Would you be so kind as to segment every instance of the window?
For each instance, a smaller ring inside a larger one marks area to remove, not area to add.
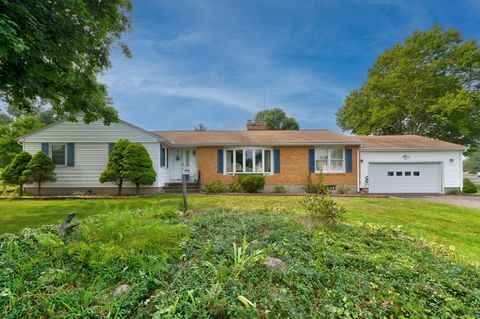
[[[417,171],[412,174],[415,176],[420,176],[420,172]]]
[[[396,174],[396,176],[401,176],[404,174],[400,171],[397,171]]]
[[[404,176],[410,176],[413,174],[410,172],[406,172],[405,171]]]
[[[272,173],[273,160],[272,156],[273,152],[269,149],[257,148],[247,148],[235,149],[227,149],[225,152],[225,172],[228,174],[240,174],[257,173],[261,174],[268,173]]]
[[[66,145],[64,144],[52,144],[51,147],[51,157],[54,164],[54,165],[59,166],[65,166],[66,164]]]
[[[334,148],[330,149],[324,148],[317,148],[315,151],[315,172],[345,172],[344,149],[342,148]]]
[[[168,159],[167,148],[162,145],[160,145],[160,166],[163,168],[167,168],[168,166]]]
[[[389,172],[388,171],[387,176],[394,176],[394,172]]]

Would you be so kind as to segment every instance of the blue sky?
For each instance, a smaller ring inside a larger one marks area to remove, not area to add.
[[[133,57],[129,59],[121,55],[120,50],[113,50],[112,57],[113,67],[102,75],[101,80],[108,84],[110,94],[123,119],[150,130],[191,129],[201,121],[210,129],[243,129],[246,121],[254,117],[255,112],[266,107],[281,107],[290,115],[298,119],[302,128],[327,128],[337,130],[335,112],[341,106],[346,95],[352,90],[360,87],[377,55],[401,41],[415,29],[427,30],[437,23],[443,27],[459,29],[466,39],[478,38],[480,23],[480,0],[450,1],[413,1],[375,0],[342,1],[274,0],[238,1],[178,0],[172,1],[134,0],[133,31],[122,38],[132,50]]]

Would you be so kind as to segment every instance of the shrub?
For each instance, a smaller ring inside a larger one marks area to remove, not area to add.
[[[23,181],[22,177],[23,173],[26,169],[26,168],[32,157],[28,152],[23,151],[17,154],[10,164],[6,166],[1,175],[1,177],[6,184],[11,184],[18,185],[19,195],[22,196],[23,194]]]
[[[336,187],[336,193],[341,194],[346,194],[350,192],[350,189],[348,187],[341,185]]]
[[[22,175],[21,180],[23,182],[37,182],[37,195],[41,196],[41,183],[51,181],[56,181],[55,166],[51,158],[41,150],[35,154],[27,165]]]
[[[265,184],[265,177],[262,175],[240,175],[239,178],[239,182],[243,190],[249,193],[253,193],[264,188]]]
[[[477,189],[475,185],[472,181],[467,178],[464,178],[463,183],[463,192],[466,193],[476,193],[477,191]]]
[[[124,180],[123,168],[124,152],[130,143],[128,139],[122,139],[115,143],[114,147],[109,156],[107,167],[101,174],[99,180],[102,184],[106,182],[110,182],[118,186],[118,195],[120,196],[122,192],[122,188]]]
[[[287,192],[286,188],[282,185],[276,185],[273,190],[274,193],[285,193]]]
[[[311,196],[305,196],[301,201],[302,206],[304,207],[307,212],[309,217],[312,224],[316,226],[320,223],[326,225],[331,225],[336,224],[344,220],[344,216],[346,212],[344,207],[340,206],[333,200],[327,196],[309,195]]]
[[[235,181],[228,185],[228,191],[234,193],[239,193],[243,192],[243,189],[241,185],[238,181]]]
[[[136,185],[136,193],[138,196],[140,185],[151,185],[155,182],[156,178],[156,173],[153,167],[153,164],[149,154],[144,145],[140,143],[131,143],[124,149],[124,157],[122,161],[123,169],[123,175],[126,180],[131,182]]]
[[[211,193],[222,193],[226,191],[226,189],[224,185],[222,184],[220,180],[217,180],[209,183],[205,183],[203,187],[206,192]]]
[[[307,193],[316,194],[330,194],[330,190],[327,186],[323,184],[324,178],[323,174],[321,173],[318,174],[320,180],[316,183],[313,182],[311,173],[310,172],[307,178],[307,183],[304,187],[304,191]]]

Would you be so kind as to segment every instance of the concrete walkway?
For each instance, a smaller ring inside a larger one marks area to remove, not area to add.
[[[397,195],[398,197],[405,198],[417,199],[422,200],[433,202],[449,204],[467,207],[480,209],[480,196],[476,196],[454,195]]]

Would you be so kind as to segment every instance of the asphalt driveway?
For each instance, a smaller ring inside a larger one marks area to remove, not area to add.
[[[467,207],[480,209],[480,196],[476,196],[454,195],[396,195],[399,197],[405,198],[409,198],[423,200],[433,202],[448,204]]]

